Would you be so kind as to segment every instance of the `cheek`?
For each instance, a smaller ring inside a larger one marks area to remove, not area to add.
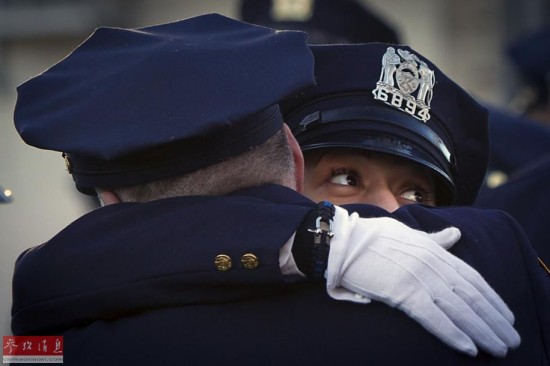
[[[308,179],[307,174],[304,183],[304,187],[303,194],[307,197],[316,202],[318,202],[324,199],[324,194],[322,185],[319,185],[310,179]]]
[[[340,201],[338,196],[329,185],[326,184],[322,181],[316,181],[313,179],[307,179],[306,175],[304,186],[303,194],[310,199],[315,202],[319,202],[324,200],[329,201],[335,204],[340,204],[336,201]]]

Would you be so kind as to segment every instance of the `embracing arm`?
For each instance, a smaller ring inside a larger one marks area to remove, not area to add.
[[[364,219],[337,206],[332,225],[333,235],[330,241],[330,253],[327,249],[326,264],[327,292],[335,299],[366,303],[376,300],[401,310],[449,346],[472,356],[477,354],[476,345],[489,353],[499,357],[505,356],[508,349],[517,347],[521,339],[513,327],[514,316],[499,296],[473,268],[447,251],[452,246],[460,239],[460,230],[451,227],[432,234],[413,229],[392,218],[386,217]],[[324,269],[319,258],[319,252],[324,252],[320,244],[312,244],[315,233],[311,233],[309,243],[305,243],[307,236],[303,229],[294,250],[298,267],[311,277],[318,277],[319,267]]]

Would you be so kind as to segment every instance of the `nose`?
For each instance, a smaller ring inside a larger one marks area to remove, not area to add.
[[[389,212],[392,212],[398,209],[400,206],[399,202],[395,196],[390,189],[384,187],[375,190],[368,193],[364,203],[366,203],[380,207],[384,209]]]

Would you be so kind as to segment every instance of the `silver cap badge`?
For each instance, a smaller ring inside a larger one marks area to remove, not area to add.
[[[419,59],[416,55],[406,50],[398,49],[396,54],[395,47],[388,47],[386,52],[382,58],[382,66],[380,78],[373,92],[374,98],[405,112],[426,123],[430,118],[430,105],[433,95],[433,88],[435,84],[435,78],[434,71],[428,68],[427,64]]]

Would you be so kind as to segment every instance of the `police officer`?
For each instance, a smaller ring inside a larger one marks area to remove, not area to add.
[[[26,251],[17,260],[14,276],[12,326],[14,334],[63,334],[66,364],[172,364],[182,359],[191,364],[256,364],[264,361],[276,364],[325,364],[357,362],[369,354],[381,358],[389,349],[376,350],[373,336],[385,338],[399,328],[400,336],[431,343],[443,353],[468,360],[482,350],[484,357],[498,359],[521,342],[513,327],[514,315],[478,272],[446,251],[456,243],[462,234],[448,223],[428,233],[410,228],[372,205],[362,208],[371,218],[363,219],[329,203],[317,205],[295,192],[303,186],[303,156],[283,120],[276,102],[313,84],[313,61],[303,33],[274,31],[212,14],[142,29],[99,28],[64,60],[19,87],[14,122],[23,139],[32,146],[61,152],[79,191],[100,196],[105,206],[78,219],[45,244]]]
[[[538,255],[542,265],[549,274],[550,253],[549,234],[543,229],[550,224],[550,220],[547,211],[550,203],[548,183],[550,179],[550,155],[546,155],[531,164],[515,173],[506,183],[493,189],[486,189],[480,193],[476,205],[480,207],[504,210],[515,218],[521,225]]]
[[[307,158],[309,153],[321,149],[325,152],[329,149],[351,149],[358,152],[369,151],[396,156],[416,164],[417,170],[425,169],[432,177],[435,200],[438,205],[471,205],[474,201],[486,171],[488,150],[487,111],[472,99],[469,95],[437,69],[434,65],[409,47],[386,44],[369,44],[365,45],[327,45],[311,46],[316,61],[315,72],[317,83],[315,88],[283,102],[282,106],[286,121],[291,127]]]
[[[521,229],[516,222],[500,212],[479,210],[465,207],[472,204],[483,181],[488,159],[488,115],[486,110],[428,60],[410,47],[373,43],[358,45],[310,45],[315,58],[316,87],[287,99],[281,104],[285,120],[292,129],[305,155],[305,172],[304,194],[316,200],[325,199],[341,204],[352,203],[371,203],[393,212],[391,216],[401,218],[415,216],[415,222],[424,230],[437,229],[452,222],[472,236],[456,245],[451,251],[476,267],[512,304],[515,314],[524,314],[516,318],[523,342],[519,349],[510,353],[506,360],[511,364],[548,364],[549,346],[547,341],[549,320],[547,315],[549,283]],[[535,290],[519,295],[517,286],[508,286],[511,281],[517,284],[521,277],[525,280],[524,287],[535,286]],[[418,182],[429,173],[432,183],[431,189],[418,189]],[[438,352],[423,344],[421,349],[430,353],[423,363],[438,359]],[[516,262],[517,249],[522,248],[522,257],[529,258],[527,263]],[[425,204],[457,206],[443,209],[426,209]],[[427,194],[435,196],[430,202],[419,200]],[[352,211],[362,211],[355,206],[343,206]],[[421,68],[429,78],[422,78]],[[418,191],[406,196],[407,190]],[[453,363],[446,357],[444,364]],[[420,87],[426,82],[427,90]]]
[[[534,163],[543,156],[549,153],[548,148],[550,141],[550,127],[548,123],[550,119],[549,79],[550,67],[550,28],[545,27],[532,33],[522,36],[506,48],[506,56],[521,81],[511,102],[516,110],[515,114],[494,108],[490,108],[491,114],[491,154],[489,164],[489,176],[487,181],[489,188],[493,188],[513,177],[515,173]]]
[[[543,228],[548,227],[550,220],[546,213],[549,203],[549,188],[548,181],[550,166],[550,152],[548,148],[550,141],[550,112],[549,92],[550,58],[550,28],[546,27],[522,37],[508,47],[507,53],[523,84],[519,89],[516,100],[524,100],[520,109],[524,115],[520,117],[511,117],[501,114],[494,114],[495,120],[491,125],[491,157],[488,181],[498,173],[505,173],[506,183],[496,187],[483,187],[476,203],[479,207],[501,209],[512,215],[522,226],[531,243],[538,254],[542,264],[547,269],[550,262],[550,237]]]

